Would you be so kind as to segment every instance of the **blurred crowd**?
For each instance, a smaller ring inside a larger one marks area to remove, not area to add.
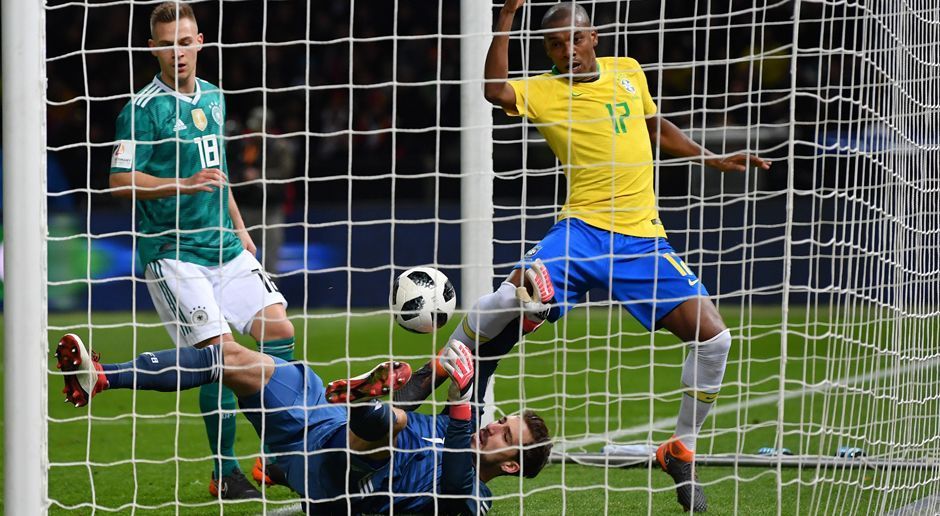
[[[457,180],[428,180],[435,173],[459,173],[459,3],[450,1],[368,0],[330,2],[210,0],[193,4],[207,43],[199,58],[199,76],[226,90],[229,170],[241,206],[286,214],[307,204],[388,198],[390,190],[400,199],[457,198]],[[631,55],[645,66],[661,112],[681,127],[740,126],[786,122],[788,103],[792,7],[781,2],[756,13],[750,1],[701,2],[633,0],[617,2],[585,2],[602,34],[598,55]],[[156,66],[147,50],[149,4],[81,3],[47,2],[48,110],[48,138],[55,188],[106,188],[114,119],[124,103],[156,74]],[[545,70],[550,65],[535,34],[528,45],[530,69]],[[534,30],[547,3],[536,3],[524,19]],[[521,70],[523,50],[516,39],[511,50],[513,70]],[[98,195],[91,202],[112,203],[107,195]],[[259,179],[269,179],[267,193],[261,191]],[[87,202],[83,193],[74,202]]]

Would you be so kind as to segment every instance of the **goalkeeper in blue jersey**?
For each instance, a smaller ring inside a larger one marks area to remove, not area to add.
[[[116,122],[116,142],[111,161],[110,185],[114,196],[133,200],[138,234],[135,243],[153,303],[177,347],[200,347],[233,341],[232,328],[255,339],[261,351],[289,361],[293,359],[294,329],[286,314],[286,301],[255,257],[255,246],[247,232],[228,184],[223,132],[225,121],[225,99],[219,88],[196,77],[196,62],[203,40],[190,5],[168,2],[157,5],[150,14],[150,46],[161,71],[124,106]],[[209,490],[213,496],[229,499],[257,498],[261,495],[244,477],[233,457],[236,422],[230,411],[237,407],[234,393],[216,383],[206,383],[200,391],[200,407],[204,415],[209,444],[216,459]],[[276,466],[265,467],[259,458],[253,472],[256,480],[271,483],[282,479]]]
[[[228,341],[216,346],[143,353],[130,363],[102,364],[88,352],[78,335],[66,334],[56,348],[57,365],[64,373],[66,399],[82,407],[95,395],[107,389],[123,388],[169,392],[222,382],[237,394],[240,406],[266,445],[281,455],[279,463],[290,487],[309,501],[308,512],[319,514],[374,513],[408,513],[485,514],[492,505],[492,495],[485,482],[502,475],[536,476],[546,463],[552,446],[544,421],[532,411],[507,417],[475,431],[470,402],[475,374],[473,353],[459,341],[448,342],[434,362],[439,374],[450,379],[448,414],[433,416],[409,413],[374,400],[404,385],[411,377],[411,368],[404,362],[385,362],[360,377],[334,381],[325,387],[313,370],[300,363],[289,363]]]

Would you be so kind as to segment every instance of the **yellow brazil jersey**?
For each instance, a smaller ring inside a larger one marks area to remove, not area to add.
[[[564,167],[569,179],[568,199],[558,218],[575,217],[595,227],[627,235],[642,237],[666,236],[658,215],[653,185],[653,159],[650,139],[645,116],[656,114],[657,108],[650,95],[645,75],[636,60],[625,57],[597,58],[599,78],[593,82],[571,83],[568,77],[551,73],[509,81],[516,94],[515,111],[507,114],[524,116],[534,123]]]

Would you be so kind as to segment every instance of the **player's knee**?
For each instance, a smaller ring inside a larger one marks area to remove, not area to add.
[[[725,362],[732,346],[732,339],[730,330],[724,329],[712,338],[698,344],[699,351],[699,355],[715,361]]]
[[[687,386],[708,391],[717,391],[721,384],[727,364],[727,360],[732,344],[731,332],[726,329],[707,341],[690,343],[690,352],[683,367],[682,382]]]
[[[519,307],[519,300],[516,295],[516,285],[509,281],[507,281],[502,283],[496,291],[492,295],[498,307],[505,310],[512,310],[517,311]]]
[[[222,355],[224,367],[234,370],[242,371],[264,366],[265,355],[249,349],[236,342],[234,341],[224,341],[222,344]]]
[[[523,270],[522,268],[518,268],[513,270],[507,278],[504,283],[510,283],[516,287],[522,286]]]
[[[729,331],[720,317],[716,317],[701,325],[699,332],[698,339],[699,342],[706,342],[714,340],[720,337],[722,333],[728,333]]]
[[[728,330],[717,308],[709,299],[705,299],[700,305],[699,317],[700,321],[700,326],[697,340],[700,342],[707,342],[717,338],[723,333],[727,333]],[[730,343],[730,335],[728,339]]]
[[[225,342],[226,340],[234,342],[234,337],[230,334],[222,334],[224,335],[219,335],[208,338],[194,344],[193,347],[199,349],[212,345],[216,345]]]
[[[265,308],[256,315],[251,327],[251,335],[257,341],[261,342],[294,338],[294,326],[287,316],[286,311],[282,304],[275,304]]]
[[[268,322],[260,333],[258,341],[264,342],[277,340],[290,339],[294,337],[294,328],[291,322],[287,320],[281,320],[283,321]]]
[[[222,356],[224,365],[227,366],[238,367],[243,365],[247,357],[245,353],[248,350],[233,340],[223,340],[221,344]]]
[[[379,441],[389,434],[390,429],[394,430],[396,415],[393,409],[387,404],[376,401],[370,404],[359,404],[351,407],[348,423],[349,430],[356,436],[365,441],[372,442]]]

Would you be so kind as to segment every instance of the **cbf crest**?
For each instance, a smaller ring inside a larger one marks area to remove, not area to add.
[[[636,94],[636,89],[629,80],[628,78],[624,77],[619,80],[621,86],[628,92],[632,94]]]
[[[221,106],[218,102],[211,102],[210,105],[210,109],[213,119],[219,127],[223,126],[223,114]]]

